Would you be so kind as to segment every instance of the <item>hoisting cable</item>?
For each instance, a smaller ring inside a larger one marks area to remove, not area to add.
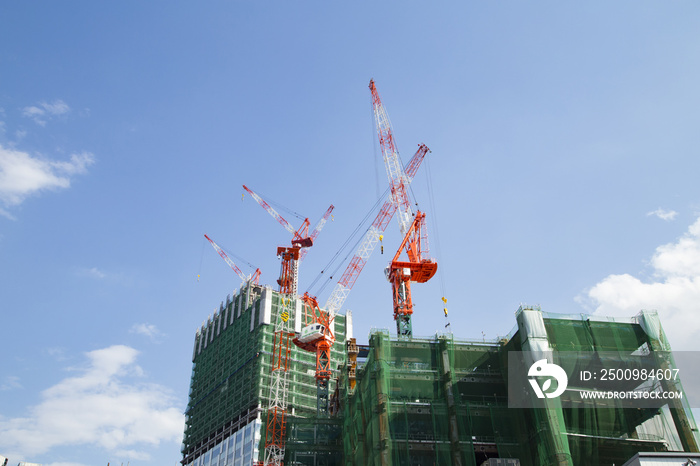
[[[197,282],[199,282],[201,274],[203,260],[205,245],[206,245],[206,241],[204,238],[202,241],[202,251],[201,249],[199,268],[197,272]]]
[[[219,243],[219,247],[230,257],[234,258],[237,261],[234,263],[238,264],[242,263],[246,265],[252,269],[252,270],[256,270],[258,267],[252,264],[240,256],[233,253],[228,250],[224,245],[220,244]]]
[[[326,281],[320,286],[319,291],[315,293],[311,293],[311,291],[322,276],[326,275],[326,271],[336,262],[343,251],[347,249],[352,240],[357,236],[361,230],[364,234],[370,227],[363,229],[363,227],[377,210],[387,197],[390,190],[387,188],[382,196],[380,196],[376,202],[366,214],[362,220],[350,234],[326,265],[310,284],[308,288],[309,293],[315,296],[319,296],[337,273],[341,266],[343,266],[351,255],[356,251],[358,245],[363,238],[362,236],[354,242],[353,246],[350,250],[334,269]]]
[[[426,158],[425,162],[427,179],[427,183],[430,207],[432,214],[433,220],[432,222],[434,235],[435,253],[438,264],[442,264],[442,258],[439,232],[437,214],[437,210],[435,204],[433,187],[432,182],[432,176],[429,158]],[[445,328],[450,327],[450,322],[448,316],[446,292],[444,273],[443,274],[444,266],[439,265],[437,273],[439,277],[440,287],[446,324],[445,323]]]
[[[281,210],[301,220],[308,218],[302,215],[280,203],[271,199],[267,196],[258,192],[255,192],[270,205],[278,210]]]

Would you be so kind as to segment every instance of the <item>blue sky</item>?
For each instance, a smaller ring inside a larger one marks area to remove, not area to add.
[[[337,209],[301,267],[300,288],[305,291],[387,186],[373,122],[368,82],[374,77],[391,120],[400,152],[406,162],[421,142],[433,149],[413,183],[414,196],[428,216],[432,253],[438,255],[440,273],[428,284],[414,286],[414,334],[428,336],[444,328],[441,297],[445,289],[453,332],[463,338],[493,338],[511,331],[519,304],[540,304],[545,312],[631,316],[643,308],[658,309],[674,349],[693,349],[700,327],[700,192],[697,186],[700,109],[700,7],[695,2],[587,2],[584,6],[558,3],[447,2],[437,6],[416,2],[269,2],[211,2],[196,7],[185,2],[5,2],[0,7],[0,319],[4,352],[0,360],[0,455],[58,466],[106,464],[177,464],[191,367],[191,347],[196,328],[240,282],[204,240],[204,233],[262,270],[262,282],[274,284],[279,268],[274,249],[289,242],[289,234],[247,196],[241,200],[242,183],[316,222],[331,202]],[[400,241],[396,220],[385,232],[385,255],[376,251],[345,304],[353,313],[360,342],[372,327],[393,328],[390,287],[382,271]],[[318,297],[324,303],[333,283]],[[301,221],[282,211],[296,227]]]

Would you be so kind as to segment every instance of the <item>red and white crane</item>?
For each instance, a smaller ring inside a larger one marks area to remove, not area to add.
[[[400,227],[403,235],[408,232],[413,218],[406,190],[411,182],[429,149],[426,145],[420,144],[417,151],[405,169],[401,165],[386,111],[381,103],[374,82],[370,81],[374,111],[385,165],[389,179],[391,196],[383,205],[374,221],[366,233],[357,250],[327,301],[325,307],[321,310],[315,297],[305,294],[302,298],[304,306],[305,325],[300,335],[292,341],[302,349],[316,353],[317,409],[319,415],[328,414],[329,404],[328,382],[331,376],[330,353],[335,337],[332,328],[333,320],[339,311],[367,261],[381,239],[383,233],[394,214],[398,211]]]
[[[335,207],[330,206],[311,234],[308,234],[309,222],[308,218],[304,219],[300,228],[296,230],[274,209],[251,189],[243,185],[244,189],[269,213],[293,235],[290,247],[279,246],[276,253],[282,259],[280,276],[278,280],[279,291],[282,296],[282,305],[273,336],[273,349],[271,357],[269,403],[267,411],[264,460],[263,465],[282,466],[284,457],[286,436],[286,420],[288,384],[289,355],[291,351],[290,341],[295,334],[292,329],[290,317],[296,306],[298,279],[298,262],[303,259],[307,249],[311,247]]]
[[[310,236],[308,232],[310,223],[308,218],[304,219],[301,226],[297,230],[261,197],[245,185],[243,187],[258,203],[286,229],[293,235],[291,242],[291,247],[278,247],[277,254],[282,260],[282,272],[278,281],[280,288],[280,292],[289,294],[296,298],[298,285],[298,264],[306,255],[305,249],[311,247],[335,207],[331,204],[326,212],[313,231]]]
[[[251,282],[258,286],[259,282],[259,278],[262,273],[258,267],[252,275],[245,275],[242,271],[228,256],[219,245],[212,240],[206,233],[204,236],[210,243],[220,256],[233,270],[244,282]]]
[[[392,200],[398,211],[398,219],[403,241],[387,270],[387,278],[391,281],[394,304],[394,318],[397,324],[397,333],[399,337],[412,337],[411,317],[413,310],[410,288],[410,281],[416,281],[422,283],[427,282],[437,272],[437,263],[422,254],[427,254],[427,228],[425,224],[425,214],[420,212],[414,217],[407,190],[408,182],[407,175],[402,169],[389,118],[379,96],[375,83],[371,80],[369,86],[371,91],[374,114],[384,162],[389,180]],[[398,260],[401,252],[405,247],[409,258],[408,262]]]
[[[383,234],[398,208],[391,197],[385,202],[360,243],[353,257],[326,302],[324,309],[332,316],[337,315],[369,258],[380,241]],[[407,185],[411,183],[416,173],[429,149],[425,144],[420,144],[417,151],[407,165],[405,169]]]

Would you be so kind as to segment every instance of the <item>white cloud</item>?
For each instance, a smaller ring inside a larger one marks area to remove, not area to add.
[[[22,116],[33,119],[39,126],[45,126],[48,120],[55,116],[59,116],[67,113],[70,111],[70,107],[62,100],[58,99],[51,103],[43,102],[36,105],[24,107],[22,110]]]
[[[177,443],[181,438],[185,420],[168,389],[154,384],[136,383],[132,378],[141,376],[143,372],[136,362],[138,352],[130,347],[118,345],[86,353],[89,363],[78,376],[67,378],[42,392],[42,400],[38,405],[31,407],[25,417],[9,419],[0,417],[0,450],[19,457],[30,457],[43,454],[58,446],[98,446],[112,453],[130,452],[134,457],[149,455],[143,448],[158,446],[161,442]]]
[[[134,324],[130,330],[130,333],[140,334],[148,337],[154,340],[158,337],[162,335],[155,325],[146,323],[142,323],[140,324]]]
[[[52,161],[34,157],[25,152],[7,148],[0,145],[0,201],[4,208],[0,207],[0,211],[8,215],[6,209],[20,204],[30,195],[46,190],[64,189],[70,187],[71,176],[85,174],[88,166],[95,162],[92,154],[87,152],[71,155],[70,161]]]
[[[661,208],[656,209],[658,210],[652,211],[647,213],[647,216],[655,216],[661,219],[667,221],[673,221],[678,214],[678,212],[671,210],[665,210]]]
[[[65,462],[64,462],[53,462],[55,463],[50,463],[46,466],[87,466],[81,463]]]
[[[674,242],[659,246],[656,250],[650,262],[653,272],[653,279],[646,282],[629,274],[610,275],[594,286],[588,292],[588,297],[594,302],[596,314],[614,316],[631,316],[643,309],[656,309],[659,313],[662,325],[674,350],[689,350],[697,348],[697,338],[700,333],[700,321],[697,317],[700,313],[700,217],[681,238]]]

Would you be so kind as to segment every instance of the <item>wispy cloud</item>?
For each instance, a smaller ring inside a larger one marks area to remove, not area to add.
[[[7,148],[0,145],[0,214],[11,217],[7,209],[11,208],[20,204],[29,196],[47,190],[65,189],[69,187],[73,176],[87,173],[87,167],[94,163],[94,156],[90,153],[72,154],[69,161],[55,161],[34,157],[25,152]]]
[[[140,382],[143,372],[136,362],[138,351],[128,346],[118,345],[85,353],[89,363],[80,370],[80,375],[67,378],[42,392],[40,403],[28,409],[25,416],[17,418],[0,418],[0,451],[19,457],[31,457],[43,454],[58,446],[96,446],[114,454],[128,454],[136,459],[148,456],[148,447],[156,447],[162,442],[169,442],[174,445],[180,440],[184,424],[184,418],[169,390],[159,385]]]
[[[647,213],[647,216],[655,216],[661,219],[667,221],[673,221],[678,214],[678,212],[671,210],[666,210],[659,208],[655,210]]]
[[[57,361],[60,362],[65,361],[69,359],[66,355],[66,351],[64,348],[60,347],[52,347],[46,349],[46,353],[51,357]]]
[[[130,333],[138,334],[146,336],[153,340],[158,339],[162,334],[155,325],[146,323],[141,323],[139,324],[134,324],[130,330]]]
[[[103,279],[107,277],[107,274],[103,271],[96,267],[86,268],[88,267],[83,267],[76,270],[76,275],[83,277],[87,277],[97,279]]]
[[[5,391],[22,388],[22,386],[20,382],[20,378],[16,376],[8,376],[3,377],[5,378],[0,382],[0,391]]]
[[[45,126],[48,120],[55,116],[63,115],[71,111],[70,107],[62,100],[59,99],[52,102],[41,102],[36,105],[29,106],[22,108],[22,116],[33,119],[39,126]]]
[[[700,332],[700,321],[697,317],[700,312],[700,217],[681,238],[674,242],[662,245],[657,248],[650,262],[653,274],[652,280],[645,281],[630,274],[611,274],[591,288],[586,294],[594,304],[596,314],[615,316],[631,316],[643,309],[656,309],[659,313],[662,324],[673,348],[677,350],[697,349],[697,336]]]

